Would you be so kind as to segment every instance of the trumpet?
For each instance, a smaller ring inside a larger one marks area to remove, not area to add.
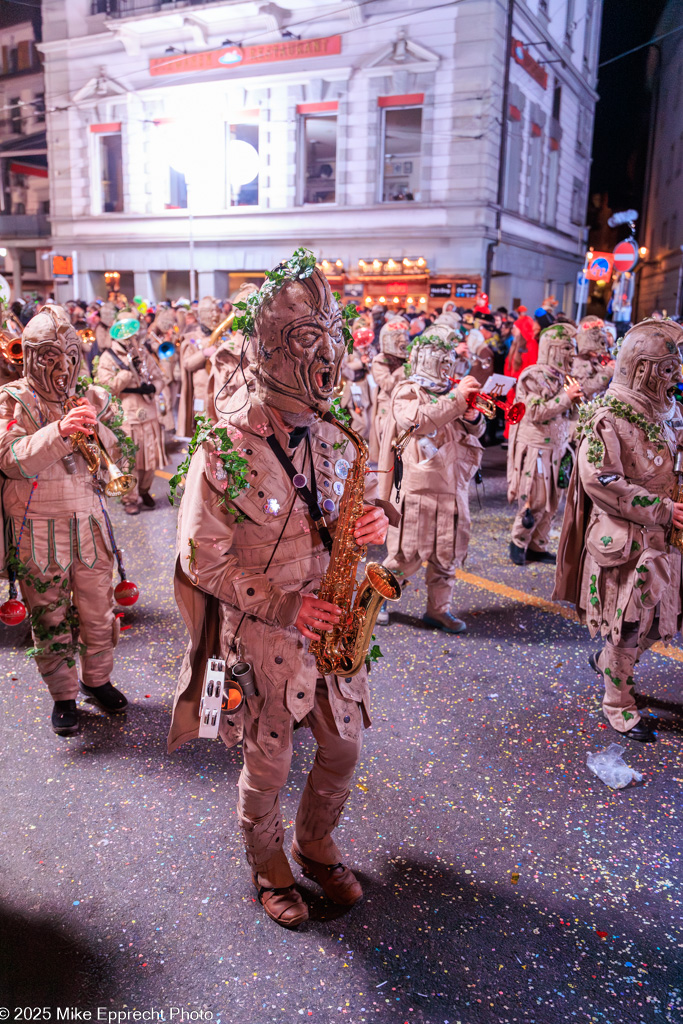
[[[576,386],[580,387],[580,384],[577,378],[569,374],[565,374],[564,390],[568,391],[571,386]],[[586,401],[585,397],[582,392],[582,394],[578,400],[578,405],[585,405]]]
[[[504,413],[505,421],[513,425],[519,423],[525,414],[527,408],[523,402],[517,402],[510,405],[495,394],[488,394],[477,392],[468,399],[468,406],[483,414],[486,419],[493,420],[497,414],[497,409],[501,409]],[[461,383],[459,378],[448,377],[454,387]]]
[[[93,430],[92,435],[88,435],[83,431],[77,431],[69,435],[74,452],[79,452],[83,455],[89,472],[94,476],[103,468],[109,475],[109,480],[103,489],[107,497],[123,496],[132,490],[135,485],[135,477],[131,474],[124,474],[115,463],[105,448],[97,432]],[[82,404],[82,399],[77,396],[72,396],[65,401],[64,406],[65,412]]]
[[[236,309],[233,309],[218,325],[211,333],[207,347],[218,347],[223,340],[223,336],[232,323],[236,314]],[[206,372],[210,374],[212,369],[211,359],[207,359],[205,366]]]
[[[0,355],[15,368],[21,367],[23,363],[23,354],[22,337],[23,329],[20,323],[14,317],[10,315],[0,329]]]

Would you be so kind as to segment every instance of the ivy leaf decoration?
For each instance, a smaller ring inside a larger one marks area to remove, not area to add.
[[[316,259],[313,252],[303,247],[296,249],[290,258],[280,264],[273,271],[267,271],[265,275],[266,281],[257,292],[250,295],[244,300],[237,302],[234,307],[241,312],[233,319],[233,331],[240,331],[246,337],[252,337],[255,329],[255,321],[259,310],[263,304],[272,299],[286,282],[292,280],[304,280],[312,275],[316,266]]]
[[[353,353],[353,339],[352,324],[360,315],[353,302],[343,304],[340,292],[336,291],[332,293],[339,306],[342,316],[342,331],[347,352],[349,355]]]
[[[174,506],[176,496],[189,470],[192,458],[196,451],[208,440],[212,443],[225,470],[228,482],[226,491],[222,501],[227,511],[235,517],[235,522],[242,522],[244,517],[238,510],[228,504],[228,499],[234,499],[249,486],[246,475],[249,465],[248,460],[235,450],[226,428],[215,426],[206,415],[196,416],[195,432],[188,446],[188,454],[169,481],[169,502]]]
[[[369,650],[366,659],[366,666],[368,669],[383,656],[383,654],[380,648],[379,644],[375,643]]]

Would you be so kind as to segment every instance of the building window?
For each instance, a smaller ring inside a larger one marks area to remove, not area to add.
[[[21,110],[21,102],[19,97],[15,97],[9,99],[10,121],[11,131],[15,134],[23,134],[23,126]]]
[[[507,209],[517,212],[520,208],[520,191],[522,171],[523,125],[521,109],[511,103],[508,112],[506,150],[505,186],[504,193],[504,205]]]
[[[260,169],[259,146],[259,124],[240,123],[227,125],[226,138],[226,171],[227,185],[229,192],[227,206],[257,206],[259,202],[259,173]]]
[[[303,168],[302,203],[307,204],[332,203],[336,201],[337,116],[304,115],[301,119],[300,136],[304,163]]]
[[[581,179],[575,178],[573,180],[571,202],[571,220],[573,224],[582,225],[585,223],[585,193],[584,184]]]
[[[552,116],[554,120],[559,121],[561,110],[562,88],[560,84],[555,84],[553,95]]]
[[[383,202],[421,200],[421,157],[422,107],[388,107],[382,109],[383,170],[381,198]]]
[[[567,0],[566,9],[565,36],[565,45],[571,49],[573,49],[573,34],[575,26],[574,17],[575,0]]]
[[[559,175],[559,167],[560,163],[559,156],[559,142],[551,137],[550,142],[550,148],[548,160],[548,171],[545,206],[545,222],[551,226],[555,226],[557,221],[557,206]]]
[[[43,93],[36,94],[33,104],[35,119],[37,123],[45,123],[45,94]]]
[[[543,135],[541,126],[532,121],[529,142],[527,163],[528,167],[528,190],[527,215],[530,219],[539,220],[541,207],[541,186],[543,163]]]
[[[113,134],[103,134],[99,136],[100,158],[100,175],[101,203],[102,213],[123,212],[123,179],[122,156],[122,140],[120,132]]]

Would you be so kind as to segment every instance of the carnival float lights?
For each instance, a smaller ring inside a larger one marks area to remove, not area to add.
[[[418,274],[423,275],[428,272],[427,262],[424,257],[408,257],[400,258],[378,257],[370,259],[358,259],[358,265],[359,273],[367,275],[396,274]]]

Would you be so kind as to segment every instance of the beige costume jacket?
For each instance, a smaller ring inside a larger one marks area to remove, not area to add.
[[[72,443],[59,435],[58,422],[62,415],[62,407],[36,396],[26,378],[0,388],[0,469],[5,476],[2,491],[6,538],[10,545],[18,540],[24,514],[26,518],[22,541],[22,552],[31,551],[29,565],[44,573],[52,560],[65,572],[76,557],[88,567],[97,561],[96,536],[100,533],[106,550],[112,550],[97,491],[81,453],[74,453],[75,474],[68,474],[63,457],[73,452]],[[116,437],[101,421],[109,409],[111,398],[105,390],[92,385],[83,395],[97,409],[99,437],[107,450],[116,457]]]
[[[169,751],[198,734],[200,696],[206,658],[219,651],[231,666],[238,659],[232,638],[239,637],[241,658],[252,663],[258,696],[249,699],[249,714],[258,720],[258,744],[267,756],[275,756],[287,745],[291,718],[301,721],[313,706],[318,671],[307,642],[294,626],[303,594],[316,592],[330,559],[302,503],[265,439],[273,431],[286,451],[289,438],[271,423],[267,410],[244,386],[231,398],[230,409],[218,427],[227,427],[233,445],[248,461],[248,487],[234,500],[225,501],[226,474],[212,444],[207,441],[192,459],[179,517],[175,579],[176,599],[190,636],[178,683],[169,738]],[[351,445],[333,448],[342,438],[334,426],[318,422],[311,430],[311,450],[320,497],[334,501],[335,511],[325,515],[329,526],[335,523],[345,478],[354,455]],[[327,682],[335,722],[341,737],[349,738],[360,728],[348,717],[345,700],[362,702],[365,720],[369,724],[369,691],[366,671],[351,678],[328,677]],[[241,740],[244,710],[221,721],[221,736],[229,747]],[[310,477],[310,465],[303,441],[290,456],[296,468]],[[369,476],[366,497],[376,491],[376,479]],[[234,506],[245,519],[239,523],[226,506]]]
[[[481,462],[482,448],[478,438],[484,433],[486,422],[482,415],[475,423],[461,419],[468,410],[466,399],[456,389],[438,397],[414,382],[409,380],[396,387],[392,396],[390,413],[384,430],[379,464],[381,497],[394,496],[392,440],[414,424],[418,426],[403,454],[402,515],[400,549],[403,559],[409,561],[418,555],[425,562],[433,552],[440,563],[462,565],[466,556],[470,536],[469,485]]]
[[[520,423],[510,428],[507,468],[508,474],[508,501],[525,500],[531,489],[536,475],[542,476],[545,482],[546,510],[554,512],[559,501],[558,476],[560,463],[569,446],[569,440],[572,427],[573,404],[564,388],[564,374],[548,365],[534,364],[522,372],[517,383],[516,400],[526,404],[526,412]]]
[[[600,633],[618,644],[624,622],[639,621],[639,640],[647,634],[657,611],[659,618],[659,634],[669,640],[681,626],[681,554],[667,544],[673,512],[673,460],[677,443],[683,443],[683,430],[676,430],[670,423],[662,424],[658,441],[649,440],[643,429],[603,407],[592,417],[590,433],[581,440],[569,489],[558,555],[555,598],[572,602],[593,636]],[[646,415],[647,405],[638,406],[629,394],[629,404]],[[620,397],[620,389],[612,386],[607,394]]]
[[[108,386],[121,402],[124,415],[124,429],[138,446],[136,457],[135,469],[140,471],[153,470],[165,465],[167,461],[157,403],[159,394],[164,386],[164,381],[157,363],[148,356],[146,363],[151,380],[158,391],[154,395],[142,395],[134,393],[125,393],[126,388],[140,387],[141,377],[132,367],[120,366],[116,359],[115,352],[111,349],[103,353],[97,368],[97,382]]]
[[[587,400],[589,400],[600,394],[604,393],[608,386],[612,377],[612,372],[601,365],[599,358],[577,355],[573,360],[571,373],[578,381]]]
[[[178,417],[178,431],[184,436],[191,437],[194,432],[194,417],[207,412],[207,394],[209,375],[206,369],[207,357],[203,354],[204,348],[209,347],[209,336],[203,333],[201,327],[197,325],[190,334],[185,335],[180,345],[181,390]]]

